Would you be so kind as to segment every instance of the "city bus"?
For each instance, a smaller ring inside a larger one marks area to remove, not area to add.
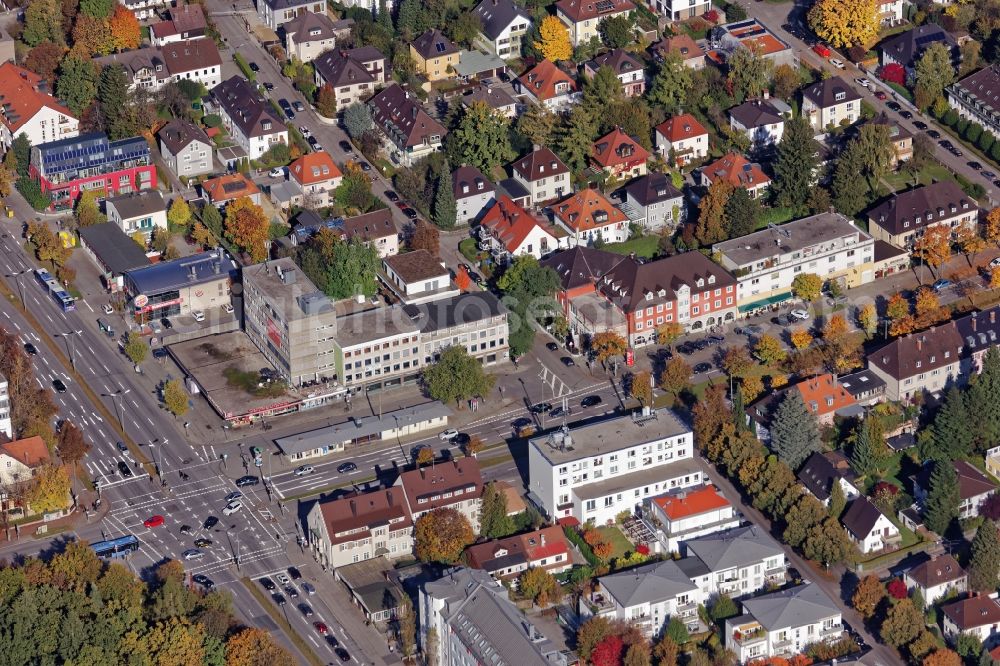
[[[54,277],[46,269],[35,269],[36,276],[63,311],[67,312],[75,310],[75,299],[68,294]]]
[[[141,543],[136,536],[130,534],[119,538],[96,542],[90,545],[97,556],[102,558],[121,559],[125,558],[139,550]]]

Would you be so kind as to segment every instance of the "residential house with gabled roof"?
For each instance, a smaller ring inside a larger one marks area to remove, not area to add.
[[[656,329],[667,323],[680,323],[686,331],[703,330],[735,319],[737,314],[736,297],[736,280],[724,269],[699,252],[687,252],[643,263],[631,258],[625,259],[600,278],[596,289],[626,320],[627,340],[631,346],[637,347],[656,343]]]
[[[330,229],[339,235],[342,240],[348,241],[354,239],[373,247],[378,251],[379,257],[383,259],[398,253],[399,232],[392,217],[392,212],[388,207],[350,218],[329,218],[324,220],[319,214],[311,210],[304,210],[295,217],[292,233],[289,237],[292,245],[299,245],[305,243],[322,228]]]
[[[477,168],[462,164],[451,173],[453,193],[456,201],[457,209],[456,222],[461,223],[470,223],[476,220],[495,200],[496,189],[492,182]]]
[[[393,84],[374,95],[367,103],[375,126],[383,137],[383,144],[404,166],[410,166],[421,158],[441,149],[447,129],[428,115],[419,102],[397,84]]]
[[[780,656],[789,657],[804,652],[804,647],[820,642],[834,642],[842,638],[844,630],[841,611],[835,602],[815,584],[808,583],[799,586],[785,589],[742,601],[743,614],[725,621],[724,638],[726,648],[733,651],[740,663]]]
[[[529,207],[538,207],[545,203],[561,197],[571,191],[570,170],[555,154],[550,148],[543,146],[535,146],[531,152],[515,161],[511,166],[512,178],[523,186],[527,191],[527,200],[525,205]]]
[[[203,5],[192,3],[172,7],[167,11],[168,19],[156,22],[150,25],[150,37],[152,45],[156,47],[161,47],[169,43],[191,40],[207,36],[207,23],[202,6]]]
[[[11,62],[4,62],[0,67],[0,148],[9,148],[15,138],[24,133],[32,145],[39,145],[47,142],[74,137],[79,134],[79,122],[68,108],[58,102],[51,94],[45,81],[38,75]]]
[[[409,49],[418,73],[423,74],[431,82],[452,78],[456,76],[455,66],[459,63],[459,48],[438,29],[433,28],[425,31],[409,44]]]
[[[627,179],[640,177],[647,173],[647,164],[650,154],[636,139],[628,135],[616,126],[613,130],[604,136],[597,139],[592,146],[590,158],[590,162],[594,167],[603,171],[610,177],[620,179]]]
[[[665,36],[650,47],[655,59],[662,62],[667,54],[673,52],[678,55],[685,66],[692,69],[702,69],[705,65],[705,50],[687,33],[681,32],[680,34]]]
[[[857,483],[857,476],[843,452],[837,450],[825,452],[813,452],[797,473],[797,478],[806,490],[815,497],[825,506],[829,506],[830,499],[834,485],[839,485],[844,496],[849,501],[861,496]]]
[[[940,599],[953,593],[961,594],[967,591],[968,577],[966,572],[950,553],[942,553],[930,556],[929,558],[905,571],[902,577],[909,590],[919,590],[925,604],[932,605]]]
[[[841,522],[845,529],[851,542],[864,554],[896,549],[900,545],[902,538],[898,527],[873,503],[866,497],[862,496],[853,500],[841,518]]]
[[[784,548],[763,529],[753,524],[749,524],[691,539],[684,543],[685,560],[695,559],[700,563],[700,567],[685,568],[702,590],[706,599],[722,593],[734,598],[748,596],[775,584],[781,585],[785,582],[787,566]]]
[[[573,564],[568,545],[561,526],[548,526],[540,529],[499,539],[495,539],[470,546],[464,551],[464,558],[469,567],[486,571],[499,580],[511,580],[529,568],[542,568],[553,574],[561,573],[571,568]]]
[[[341,184],[343,174],[327,151],[320,151],[306,154],[293,161],[288,168],[288,175],[289,181],[295,184],[301,193],[301,202],[311,208],[319,208],[329,206],[332,201],[333,191]]]
[[[656,127],[654,132],[656,149],[669,162],[678,166],[684,166],[690,163],[708,157],[709,139],[708,131],[690,114],[681,114],[670,118]]]
[[[953,464],[958,477],[959,493],[959,513],[958,518],[962,520],[978,517],[980,505],[992,494],[996,491],[997,485],[991,478],[967,461],[963,460],[954,460]],[[926,502],[930,488],[930,479],[933,469],[933,463],[925,462],[921,471],[910,478],[913,484],[915,498],[922,506]]]
[[[906,69],[908,74],[912,73],[917,63],[927,48],[936,43],[941,43],[948,49],[952,56],[952,63],[957,69],[961,58],[958,42],[953,36],[937,23],[926,23],[894,36],[884,41],[879,47],[881,65],[896,64],[902,65]]]
[[[555,15],[567,26],[571,43],[575,47],[590,43],[591,38],[600,36],[598,27],[601,21],[614,17],[629,16],[636,8],[634,3],[630,0],[559,0],[555,6]]]
[[[123,67],[133,89],[158,90],[167,83],[188,80],[200,83],[210,89],[221,83],[221,68],[222,60],[214,41],[210,38],[201,37],[196,39],[169,42],[160,47],[149,47],[110,55],[94,59],[99,69],[109,65],[119,64]]]
[[[625,196],[621,207],[632,222],[636,222],[650,232],[658,233],[667,228],[673,228],[684,220],[684,204],[683,193],[675,187],[666,174],[655,172],[630,181],[623,189]]]
[[[521,40],[533,25],[530,15],[512,0],[482,0],[473,10],[472,14],[479,19],[481,25],[480,32],[476,39],[476,43],[487,51],[507,60],[518,58],[521,52]]]
[[[598,332],[602,330],[613,330],[622,336],[626,335],[626,325],[624,317],[614,309],[603,296],[597,293],[596,285],[600,278],[620,262],[626,259],[624,255],[579,245],[552,254],[541,260],[541,265],[552,268],[560,278],[560,287],[556,297],[574,335],[586,332]]]
[[[752,146],[759,148],[775,145],[780,141],[783,134],[785,119],[791,115],[791,108],[779,100],[765,100],[757,99],[748,101],[729,110],[730,128],[747,136],[750,140]]]
[[[607,67],[611,69],[621,83],[625,97],[638,97],[644,94],[646,87],[646,77],[643,63],[633,55],[621,48],[617,48],[598,56],[584,64],[584,71],[587,76],[593,78],[601,67]]]
[[[480,467],[476,458],[467,456],[427,465],[402,473],[395,482],[394,487],[403,489],[409,513],[415,523],[422,515],[439,508],[453,508],[467,518],[475,534],[479,534],[479,514],[483,483]]]
[[[912,249],[915,240],[928,228],[939,226],[947,226],[957,233],[960,227],[973,229],[978,221],[979,208],[975,199],[965,194],[955,181],[945,180],[892,195],[887,199],[867,212],[870,232],[875,238],[905,249]]]
[[[278,143],[288,144],[288,132],[283,118],[279,117],[270,104],[262,98],[257,90],[241,76],[234,76],[211,89],[214,104],[218,111],[229,134],[246,153],[250,159],[258,159],[272,147]]]
[[[156,229],[166,230],[168,226],[166,202],[159,190],[150,189],[131,193],[107,199],[104,203],[108,221],[117,225],[126,235],[133,236],[137,233],[141,233],[148,241]]]
[[[282,26],[291,21],[299,15],[305,12],[312,12],[320,15],[326,11],[326,4],[321,0],[258,0],[257,5],[257,12],[260,20],[272,30],[276,31]]]
[[[532,215],[506,195],[501,194],[481,218],[478,232],[480,248],[489,251],[496,258],[503,261],[522,255],[531,255],[539,259],[564,245],[565,241],[565,234],[544,221]]]
[[[316,86],[321,87],[328,86],[333,90],[337,113],[355,103],[362,103],[390,79],[384,54],[371,45],[348,50],[331,50],[323,53],[313,60]]]
[[[802,116],[807,118],[813,129],[818,132],[855,123],[860,118],[861,108],[861,97],[849,83],[839,76],[835,76],[810,85],[803,89]]]
[[[992,64],[959,80],[946,89],[947,99],[950,107],[956,111],[961,118],[978,123],[995,137],[1000,137],[1000,65]]]
[[[31,437],[0,443],[0,483],[6,489],[16,484],[30,480],[38,468],[50,462],[50,457],[47,446],[42,438],[38,436]]]
[[[576,81],[568,74],[560,69],[557,65],[546,59],[539,62],[514,80],[514,87],[515,91],[527,97],[530,102],[540,105],[552,111],[559,111],[579,100],[580,94]]]
[[[734,152],[726,155],[716,161],[701,168],[699,173],[702,185],[707,187],[717,180],[725,180],[735,187],[744,187],[753,199],[763,195],[770,186],[771,180],[758,165],[750,162],[743,155]]]
[[[941,606],[942,626],[944,635],[953,642],[957,641],[960,635],[968,635],[976,637],[980,642],[991,644],[1000,632],[1000,603],[994,594],[989,596],[977,592],[967,597]]]
[[[483,103],[500,115],[509,119],[517,118],[517,101],[503,89],[494,85],[484,83],[463,95],[462,103],[465,108],[469,108],[475,103]]]
[[[827,373],[803,380],[793,385],[778,391],[772,391],[747,408],[747,412],[759,438],[767,442],[770,438],[769,430],[774,412],[791,392],[799,393],[806,407],[816,418],[820,425],[832,425],[836,416],[848,417],[857,416],[864,411],[858,406],[852,394],[845,389],[833,374]]]
[[[180,119],[173,119],[163,126],[157,134],[159,141],[161,155],[168,166],[178,177],[191,178],[211,173],[214,168],[213,159],[214,145],[201,128],[186,120]]]
[[[586,188],[554,203],[549,208],[553,221],[568,234],[568,243],[570,247],[577,245],[592,245],[597,242],[612,243],[624,242],[629,236],[628,217],[596,189]]]
[[[327,14],[307,11],[300,14],[284,26],[284,36],[287,55],[293,57],[304,63],[311,62],[320,55],[335,48],[336,42],[336,36],[333,21]]]
[[[699,488],[689,489],[645,499],[643,515],[647,523],[652,525],[658,542],[658,551],[668,553],[679,553],[681,544],[695,538],[740,526],[741,519],[731,503],[711,483]]]
[[[314,504],[307,516],[308,542],[313,555],[322,566],[333,568],[382,556],[396,558],[411,555],[413,546],[412,528],[413,519],[408,509],[403,488],[393,487],[362,493],[353,493],[335,500],[321,501]]]
[[[259,205],[261,201],[261,192],[254,182],[242,173],[237,172],[232,174],[227,174],[206,180],[201,185],[202,194],[207,202],[221,209],[230,202],[241,197],[249,197],[251,201]]]

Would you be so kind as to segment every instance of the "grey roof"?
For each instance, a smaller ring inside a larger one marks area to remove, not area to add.
[[[456,326],[480,321],[505,314],[507,310],[492,293],[485,291],[476,291],[461,294],[450,298],[440,299],[420,304],[404,306],[404,312],[411,317],[424,333],[452,328]]]
[[[772,106],[769,100],[750,100],[729,110],[729,115],[747,129],[785,122],[780,110]]]
[[[857,236],[858,240],[863,242],[868,240],[870,236],[855,226],[853,222],[840,213],[823,212],[819,214],[793,221],[773,228],[769,228],[730,240],[714,244],[712,250],[723,255],[737,266],[742,266],[793,252],[852,235]]]
[[[429,142],[441,142],[449,131],[429,115],[415,97],[395,83],[377,93],[367,101],[375,125],[394,143],[401,148],[409,148]]]
[[[803,91],[803,97],[811,100],[822,108],[826,108],[847,102],[860,100],[861,96],[845,80],[838,76],[834,76],[806,87]]]
[[[453,192],[456,200],[494,192],[495,188],[492,182],[478,169],[472,166],[463,165],[452,171],[452,182]],[[468,193],[462,191],[464,186],[468,187]]]
[[[462,50],[459,55],[459,61],[454,67],[455,72],[460,76],[472,78],[485,74],[491,75],[498,71],[503,72],[507,71],[506,63],[503,59],[491,53],[486,53],[476,50]]]
[[[686,545],[689,553],[695,555],[712,571],[723,571],[731,568],[744,566],[784,553],[781,547],[763,528],[753,525],[749,525],[689,540]]]
[[[375,50],[379,57],[373,58],[368,51],[362,53],[360,48],[346,51],[332,50],[324,52],[313,61],[314,68],[323,81],[333,87],[364,84],[377,82],[375,76],[365,67],[365,63],[373,59],[384,59],[383,55]]]
[[[519,181],[513,178],[508,178],[500,181],[497,185],[500,194],[503,194],[514,200],[522,199],[531,195],[524,185]]]
[[[159,190],[150,189],[127,194],[106,200],[106,206],[113,206],[123,220],[127,220],[138,217],[151,215],[157,212],[166,211],[166,205]]]
[[[837,378],[841,385],[856,399],[866,393],[880,389],[884,389],[886,385],[885,381],[874,372],[867,368]]]
[[[831,599],[817,586],[810,583],[742,601],[745,612],[749,614],[767,630],[772,631],[818,623],[833,616],[839,615],[841,611]]]
[[[470,105],[474,102],[481,102],[486,104],[491,108],[495,110],[502,109],[509,106],[516,106],[516,100],[504,90],[498,87],[485,85],[481,85],[463,96],[462,100],[465,105]]]
[[[614,597],[620,606],[625,607],[648,603],[659,603],[698,588],[672,559],[641,566],[625,571],[601,577],[600,581],[609,594]]]
[[[191,143],[197,141],[211,148],[213,144],[202,129],[187,120],[175,119],[167,123],[158,133],[158,137],[163,145],[167,147],[171,153],[175,155]]]
[[[862,496],[853,501],[841,519],[842,524],[856,539],[865,539],[874,527],[878,520],[883,514],[867,497]]]
[[[711,570],[697,557],[686,557],[675,561],[679,567],[690,579],[710,574]]]
[[[983,109],[993,114],[1000,114],[1000,64],[992,64],[962,79],[953,85],[952,88],[969,96],[975,102],[981,105]]]
[[[246,287],[262,294],[266,300],[269,308],[276,312],[284,323],[289,324],[301,319],[312,319],[333,309],[334,305],[324,293],[320,291],[305,273],[290,257],[285,257],[242,268],[242,278]]]
[[[577,287],[595,284],[601,276],[607,273],[617,264],[624,259],[623,255],[585,246],[578,246],[551,254],[540,261],[541,266],[552,268],[559,276],[562,290],[569,290]]]
[[[668,409],[653,410],[651,416],[625,415],[569,429],[569,439],[564,439],[561,430],[531,439],[529,445],[535,448],[553,465],[589,457],[601,453],[611,453],[647,442],[660,441],[667,438],[692,432],[674,412]],[[577,492],[588,488],[580,487]]]
[[[129,270],[124,273],[126,282],[130,283],[133,293],[149,295],[158,294],[168,290],[205,283],[221,279],[232,279],[229,260],[222,256],[219,250],[169,261],[165,261],[146,267]]]
[[[446,37],[439,29],[428,29],[409,44],[419,55],[425,59],[431,59],[457,53],[458,49],[453,42]]]
[[[276,439],[275,444],[286,454],[302,453],[324,447],[350,441],[360,437],[366,437],[388,431],[403,426],[421,423],[428,420],[450,416],[453,412],[440,401],[433,401],[389,412],[384,412],[380,418],[376,415],[359,418],[354,418],[329,426]]]
[[[609,67],[617,76],[635,71],[643,71],[643,65],[641,61],[623,49],[617,48],[596,57],[592,60],[586,63],[586,67],[596,72],[600,67],[605,66]]]
[[[528,14],[511,0],[484,0],[473,10],[473,14],[479,18],[481,23],[481,32],[491,40],[496,40],[504,30],[517,19],[520,18],[530,22]]]
[[[842,459],[846,464],[846,459],[838,450],[838,456],[832,456],[828,453],[815,452],[807,460],[796,476],[808,490],[819,500],[826,501],[830,496],[834,482],[842,478],[854,484],[855,474],[849,465],[841,464]]]
[[[682,197],[682,193],[676,188],[665,174],[654,172],[633,180],[623,189],[641,205],[646,206],[656,203]]]
[[[239,127],[245,137],[258,137],[287,131],[285,123],[276,113],[268,102],[264,101],[256,90],[241,76],[233,76],[211,89],[212,95],[218,104],[225,109],[235,125]],[[265,127],[269,121],[270,127]]]
[[[915,62],[932,43],[941,42],[951,51],[953,60],[957,61],[959,57],[959,51],[957,42],[953,36],[937,24],[927,23],[900,34],[885,41],[880,47],[883,53],[907,67],[912,66]]]
[[[976,200],[966,194],[954,181],[941,181],[893,195],[867,213],[870,224],[877,224],[894,236],[910,230],[917,231],[928,225],[937,223],[944,219],[959,215],[964,211],[976,211],[978,208]]]
[[[118,275],[129,269],[149,265],[149,259],[135,241],[124,233],[118,225],[112,222],[99,224],[80,228],[79,232],[82,241],[98,258],[101,263],[113,274]]]
[[[333,21],[325,14],[319,14],[307,11],[297,16],[283,26],[286,35],[292,35],[295,42],[300,44],[334,38],[335,32]],[[315,35],[310,33],[317,31]]]

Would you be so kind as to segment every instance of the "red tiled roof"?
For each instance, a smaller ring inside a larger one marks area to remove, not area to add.
[[[546,59],[541,61],[537,65],[520,76],[517,80],[522,88],[532,93],[537,99],[547,100],[557,96],[555,88],[558,83],[569,83],[569,93],[577,90],[576,81],[550,61]]]
[[[708,134],[707,130],[690,114],[683,114],[670,118],[656,127],[656,131],[665,137],[670,143]]]
[[[998,600],[978,595],[956,601],[950,604],[944,605],[941,609],[944,614],[953,621],[961,632],[975,627],[1000,623],[1000,604],[996,601]]]
[[[396,484],[402,485],[411,512],[419,513],[454,504],[468,499],[481,497],[483,484],[482,477],[476,458],[464,457],[450,461],[427,466],[401,474]]]
[[[216,203],[259,193],[259,190],[254,182],[241,173],[234,173],[221,176],[202,182],[202,189],[211,201]],[[233,187],[241,184],[243,187]]]
[[[304,186],[342,177],[341,171],[334,162],[331,156],[325,151],[320,151],[306,154],[294,161],[289,168],[289,175]]]
[[[732,505],[712,485],[708,485],[692,492],[654,497],[653,500],[671,520],[677,520],[705,513],[713,510],[725,508]]]
[[[335,545],[370,537],[370,528],[383,525],[391,525],[392,531],[410,526],[412,522],[405,500],[403,491],[398,488],[389,488],[365,493],[357,493],[335,500],[321,503],[321,511],[331,544]]]
[[[491,230],[496,237],[503,243],[509,252],[514,253],[521,245],[535,227],[541,227],[555,239],[555,235],[547,225],[526,211],[506,195],[502,195],[485,214],[481,221],[482,225]]]
[[[586,20],[599,19],[634,10],[636,5],[630,0],[560,0],[555,4],[558,10],[576,23]]]
[[[796,383],[793,388],[798,389],[807,408],[817,415],[826,415],[857,403],[853,396],[843,385],[836,381],[834,375],[827,373]],[[815,403],[816,408],[812,409]]]
[[[37,74],[17,66],[10,62],[5,62],[0,67],[0,122],[7,126],[12,135],[39,112],[44,107],[48,107],[68,116],[75,117],[68,109],[60,104],[51,96],[42,91],[43,81]]]
[[[622,164],[639,160],[644,161],[648,160],[650,156],[649,152],[636,141],[616,126],[610,133],[600,138],[593,144],[591,156],[592,160],[601,167],[612,167]]]
[[[627,216],[617,208],[597,190],[589,188],[573,194],[550,206],[554,216],[566,226],[575,231],[580,232],[628,221]]]
[[[504,557],[519,559],[526,564],[532,562],[553,557],[560,554],[568,554],[568,547],[562,528],[555,526],[551,526],[534,531],[470,546],[465,552],[469,567],[486,569],[497,560]],[[567,563],[569,559],[564,559],[561,564]]]
[[[19,461],[29,467],[33,468],[49,461],[50,459],[47,447],[43,439],[39,435],[27,438],[4,443],[0,445],[0,451]]]
[[[749,189],[758,185],[770,183],[770,178],[757,166],[751,163],[742,155],[738,153],[730,153],[703,168],[701,172],[713,182],[720,179],[726,180],[736,187],[743,187]]]

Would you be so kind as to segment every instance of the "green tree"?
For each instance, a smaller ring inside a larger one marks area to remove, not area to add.
[[[741,45],[733,51],[726,62],[729,70],[728,78],[734,94],[739,101],[761,96],[768,87],[771,75],[772,63],[761,54],[758,49],[751,49]]]
[[[187,413],[189,406],[189,401],[187,392],[179,379],[171,379],[163,384],[162,395],[162,401],[166,409],[176,417],[182,416]]]
[[[557,125],[557,116],[546,108],[540,105],[531,103],[526,108],[524,112],[518,117],[515,128],[517,133],[535,145],[547,145]]]
[[[842,154],[835,167],[833,183],[833,202],[837,210],[848,216],[854,216],[867,207],[869,200],[869,190],[863,178],[859,178],[862,168],[859,153],[851,150],[849,145]]]
[[[130,331],[127,335],[125,347],[125,353],[134,365],[139,365],[146,359],[148,351],[148,345],[141,335],[134,331]]]
[[[60,46],[65,46],[65,34],[62,28],[62,16],[57,0],[38,0],[26,4],[24,10],[24,24],[21,36],[22,41],[30,47],[34,47],[43,42],[47,41]]]
[[[343,117],[345,128],[352,139],[359,140],[364,133],[373,129],[373,123],[370,111],[367,105],[362,103],[356,103],[345,108]]]
[[[783,537],[783,541],[794,548],[801,548],[807,537],[811,528],[820,523],[829,516],[822,504],[812,495],[803,492],[784,517],[786,523],[786,527]]]
[[[80,116],[87,109],[97,96],[97,88],[98,74],[92,61],[86,60],[71,54],[65,57],[61,63],[55,89],[58,96],[76,116]]]
[[[176,229],[186,229],[191,220],[192,216],[190,208],[186,200],[182,197],[178,196],[171,203],[167,216],[169,224]]]
[[[399,7],[396,23],[398,31],[409,41],[433,26],[434,20],[426,6],[419,0],[404,0]]]
[[[984,357],[980,374],[972,378],[965,394],[965,401],[967,412],[976,416],[976,426],[973,433],[975,450],[981,454],[1000,440],[1000,400],[995,399],[1000,393],[1000,349],[991,345]]]
[[[828,508],[828,512],[831,517],[838,520],[846,507],[847,502],[843,487],[838,479],[833,482],[831,487]]]
[[[711,604],[709,611],[711,619],[718,624],[725,619],[739,615],[739,608],[732,598],[725,594],[719,594]]]
[[[468,353],[464,347],[454,346],[444,350],[435,363],[425,368],[423,372],[423,381],[425,389],[432,398],[446,403],[454,400],[457,404],[474,397],[485,397],[491,391],[496,380],[495,376],[485,373],[482,364]]]
[[[376,276],[380,266],[379,256],[376,249],[357,238],[345,241],[330,230],[322,230],[312,237],[300,254],[301,264],[304,273],[329,297],[336,300],[363,295],[369,298],[376,293]]]
[[[728,235],[732,238],[736,238],[747,235],[756,231],[762,213],[762,209],[759,200],[751,197],[747,189],[742,187],[736,187],[724,207],[725,216],[728,221],[729,227]]]
[[[582,171],[586,166],[590,154],[592,142],[597,138],[599,128],[599,122],[583,104],[576,106],[570,113],[562,127],[556,142],[556,148],[564,162],[572,171],[577,172]]]
[[[828,516],[821,522],[811,527],[802,546],[803,555],[807,558],[828,565],[834,565],[847,561],[856,550],[848,539],[847,534],[838,520]]]
[[[996,524],[993,520],[985,520],[979,527],[972,542],[969,569],[969,584],[973,589],[985,592],[995,591],[1000,577],[1000,536]]]
[[[477,15],[469,11],[463,11],[448,25],[449,36],[453,41],[471,48],[476,38],[481,31],[482,27],[481,21]]]
[[[818,298],[821,292],[822,286],[822,280],[818,275],[811,273],[800,273],[794,278],[791,286],[792,292],[796,297],[806,302],[811,302]]]
[[[676,113],[686,101],[688,92],[692,85],[692,73],[690,68],[685,65],[679,54],[674,50],[665,55],[663,61],[659,67],[647,94],[648,99],[651,103],[663,108],[668,115]]]
[[[413,656],[416,650],[416,614],[411,600],[409,594],[403,593],[397,610],[396,621],[396,632],[402,654],[407,659]]]
[[[518,576],[518,591],[525,599],[530,599],[539,606],[545,606],[551,601],[558,601],[561,596],[562,589],[551,573],[541,567],[530,567]]]
[[[682,645],[686,643],[690,640],[690,635],[685,625],[676,617],[671,616],[666,629],[664,635],[678,645]]]
[[[223,234],[223,218],[221,213],[215,205],[205,203],[200,213],[202,222],[207,229],[217,238],[221,238]]]
[[[117,140],[137,135],[137,128],[130,111],[129,80],[123,66],[119,64],[104,66],[101,72],[98,84],[97,93],[100,109],[106,131],[110,140]]]
[[[820,449],[822,444],[816,417],[806,406],[799,391],[788,391],[774,413],[771,425],[771,447],[783,462],[796,469],[810,454]]]
[[[450,172],[446,167],[438,179],[437,191],[434,203],[433,219],[435,224],[439,227],[445,229],[450,229],[454,227],[457,219],[457,205],[452,187]]]
[[[515,155],[510,143],[509,120],[495,111],[483,102],[473,102],[466,110],[455,129],[448,134],[447,141],[449,158],[452,163],[474,166],[485,174],[490,174],[494,168],[513,159]]]
[[[952,460],[936,460],[933,464],[925,506],[925,521],[928,528],[940,535],[944,535],[958,516],[960,499],[957,473]]]
[[[474,541],[474,531],[467,518],[454,508],[438,508],[420,516],[414,526],[414,550],[417,558],[425,562],[457,563],[463,549]]]
[[[115,0],[81,0],[79,4],[81,13],[92,18],[96,18],[100,19],[109,17],[116,6]]]
[[[586,78],[583,85],[581,105],[588,110],[592,117],[598,120],[600,126],[603,113],[604,115],[614,106],[624,100],[624,92],[621,82],[613,70],[606,65],[600,67],[592,78]]]
[[[507,505],[505,493],[495,482],[489,482],[484,488],[481,501],[480,522],[480,534],[489,538],[501,538],[514,533],[515,527],[512,519],[507,514]]]
[[[932,102],[943,94],[945,88],[955,81],[955,70],[952,63],[950,48],[941,42],[935,42],[926,48],[916,64],[915,71],[915,79],[917,88],[922,89],[928,100]]]
[[[805,176],[816,172],[818,165],[819,145],[813,137],[814,133],[808,121],[800,117],[786,121],[782,137],[777,146],[774,165],[775,177],[772,183],[771,190],[779,206],[790,207],[800,210],[804,208],[809,200],[812,178]]]
[[[601,20],[598,26],[598,30],[602,40],[606,46],[612,49],[621,49],[634,43],[635,39],[632,18],[627,15],[619,15]]]
[[[891,606],[880,628],[880,636],[883,641],[896,648],[901,648],[917,638],[924,627],[924,620],[922,614],[909,599],[904,599]]]
[[[935,416],[933,424],[922,448],[923,457],[927,460],[952,460],[966,456],[972,452],[974,437],[971,416],[966,409],[964,396],[953,384],[946,394],[942,405]]]
[[[106,215],[100,211],[98,200],[97,190],[87,190],[80,195],[76,203],[75,212],[75,216],[80,227],[87,227],[103,223],[107,221]]]
[[[531,322],[547,316],[557,309],[554,296],[560,285],[559,276],[549,267],[542,267],[536,259],[528,254],[515,259],[497,280],[497,286],[504,293],[503,302],[517,317],[512,317],[509,341],[512,356],[519,357],[531,348],[534,332]]]
[[[868,414],[857,427],[851,449],[851,463],[857,473],[864,476],[874,474],[884,469],[891,453],[886,445],[883,427],[877,415]]]

